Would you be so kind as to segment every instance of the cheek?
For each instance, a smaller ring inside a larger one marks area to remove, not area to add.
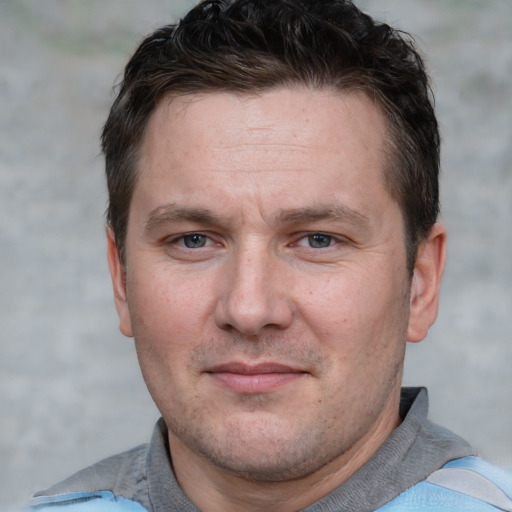
[[[318,279],[308,282],[309,286],[296,293],[301,297],[299,308],[308,325],[315,331],[317,337],[322,343],[330,345],[339,351],[341,344],[345,349],[339,352],[342,356],[352,349],[365,352],[378,349],[380,343],[384,344],[403,335],[407,301],[403,283],[398,277],[401,273],[393,272],[383,264],[381,268],[375,266],[371,268],[360,266],[356,268],[343,268],[322,280]]]
[[[163,272],[145,272],[141,279],[134,278],[128,285],[127,292],[135,339],[153,348],[176,352],[183,346],[190,345],[191,340],[197,339],[203,330],[210,314],[211,306],[207,299],[208,295],[203,284],[198,285],[197,281],[189,280]]]
[[[362,315],[370,315],[368,305],[363,309],[360,304],[368,302],[369,292],[362,277],[350,269],[341,268],[328,276],[315,276],[307,281],[308,286],[296,292],[302,316],[306,318],[310,325],[314,325],[316,330],[326,336],[337,332],[353,329],[360,324]]]
[[[190,363],[191,355],[203,338],[204,324],[199,321],[201,303],[190,296],[191,286],[179,286],[171,280],[165,280],[160,273],[160,278],[153,280],[149,275],[143,282],[144,286],[137,286],[134,281],[129,294],[129,299],[136,350],[141,370],[151,395],[160,409],[170,407],[179,402],[179,396],[185,396],[191,384]]]

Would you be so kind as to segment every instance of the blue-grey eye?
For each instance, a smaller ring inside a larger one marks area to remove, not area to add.
[[[184,245],[188,248],[201,248],[205,246],[207,241],[207,236],[199,233],[192,233],[194,234],[184,235],[183,240]]]
[[[326,235],[327,234],[316,233],[308,236],[308,242],[311,248],[324,248],[330,246],[332,243],[332,236]]]

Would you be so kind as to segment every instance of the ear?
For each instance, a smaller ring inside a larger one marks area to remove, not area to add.
[[[441,282],[446,260],[446,244],[447,236],[445,228],[440,224],[435,224],[431,230],[428,237],[419,245],[417,257],[413,273],[410,302],[410,313],[407,340],[411,342],[419,342],[425,338],[429,329],[437,317]]]
[[[114,297],[116,309],[120,320],[119,329],[126,337],[133,337],[131,319],[128,306],[126,290],[126,279],[124,266],[120,259],[118,249],[115,240],[115,236],[111,228],[107,228],[107,251],[108,261],[113,287]]]

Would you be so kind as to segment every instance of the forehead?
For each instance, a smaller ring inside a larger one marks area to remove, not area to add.
[[[361,93],[342,94],[331,90],[289,89],[282,88],[257,95],[239,95],[228,93],[198,94],[178,97],[160,104],[150,119],[142,149],[141,172],[135,192],[139,189],[152,193],[155,202],[167,203],[169,194],[177,201],[189,201],[200,194],[211,193],[220,188],[234,190],[262,198],[281,192],[280,202],[303,202],[316,193],[314,201],[318,202],[322,194],[350,194],[354,202],[359,194],[361,201],[366,201],[370,188],[382,188],[383,183],[385,119],[379,107],[368,97]],[[366,187],[366,193],[360,194]]]
[[[385,119],[380,107],[365,94],[356,92],[343,93],[329,89],[317,90],[296,87],[276,89],[258,94],[208,93],[179,96],[161,102],[150,118],[143,143],[143,168],[147,167],[156,155],[173,150],[176,160],[182,157],[193,160],[204,155],[195,150],[213,150],[209,156],[215,162],[215,152],[225,150],[228,155],[231,149],[234,158],[237,151],[261,148],[266,151],[289,149],[299,151],[314,150],[327,156],[337,153],[355,153],[350,150],[356,146],[362,150],[378,152],[381,159],[384,155],[383,144],[386,133]]]

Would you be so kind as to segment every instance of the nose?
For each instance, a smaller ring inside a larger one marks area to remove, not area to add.
[[[218,327],[225,330],[235,330],[246,336],[258,336],[268,329],[284,330],[292,323],[293,310],[283,273],[278,262],[265,250],[246,249],[233,256],[229,263],[226,262],[221,277],[221,289],[215,309],[215,320]]]

